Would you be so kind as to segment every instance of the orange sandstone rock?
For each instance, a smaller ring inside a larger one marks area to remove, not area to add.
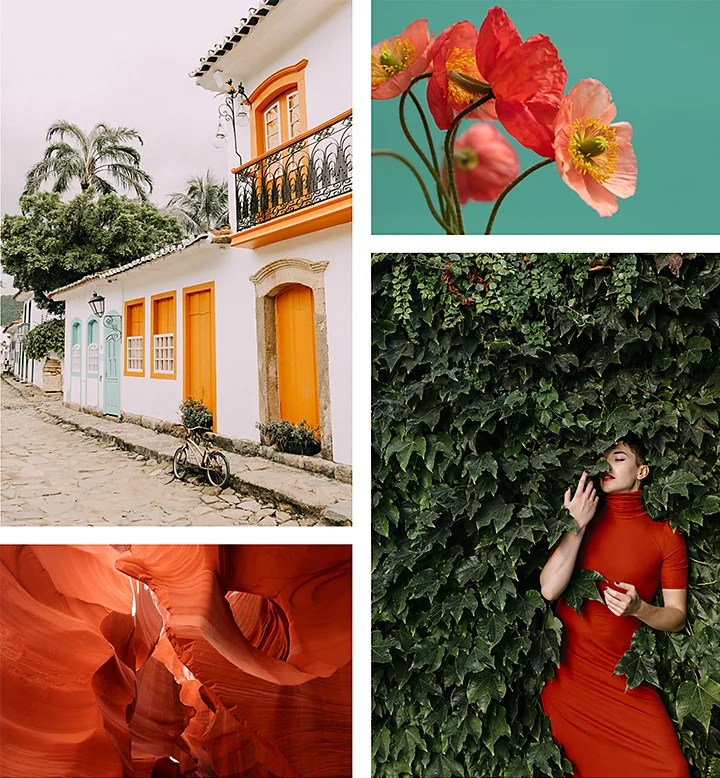
[[[351,774],[351,551],[349,546],[141,546],[130,547],[5,546],[0,549],[2,614],[0,640],[0,777],[81,776],[109,778],[131,776],[289,776],[340,778]]]

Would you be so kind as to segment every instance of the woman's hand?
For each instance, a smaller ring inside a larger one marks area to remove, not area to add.
[[[611,612],[617,616],[627,616],[636,615],[643,603],[638,594],[634,585],[621,582],[615,582],[616,586],[621,587],[626,591],[622,592],[607,587],[604,593],[606,604]]]
[[[564,506],[571,513],[577,524],[578,530],[583,530],[594,516],[599,501],[599,497],[596,493],[594,483],[588,479],[588,474],[584,470],[574,495],[571,497],[572,492],[570,487],[566,490],[564,498]]]

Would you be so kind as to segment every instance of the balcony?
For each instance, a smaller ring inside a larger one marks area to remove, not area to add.
[[[235,175],[237,230],[232,240],[233,245],[253,248],[351,221],[352,163],[352,111],[347,112],[299,136],[232,171]]]

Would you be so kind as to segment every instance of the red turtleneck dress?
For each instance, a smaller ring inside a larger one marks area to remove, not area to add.
[[[626,677],[613,675],[616,664],[628,649],[633,635],[642,623],[633,616],[616,617],[601,601],[585,601],[579,615],[561,598],[557,603],[556,614],[564,624],[560,666],[555,677],[546,684],[542,694],[543,707],[551,722],[553,735],[573,764],[575,778],[685,778],[689,773],[670,719],[656,690],[645,683],[625,693]],[[683,536],[671,530],[669,523],[652,521],[642,506],[641,491],[607,496],[605,506],[587,527],[578,555],[576,568],[600,571],[612,588],[615,581],[633,584],[642,600],[651,602],[660,584],[664,589],[685,589],[687,585],[687,556]]]

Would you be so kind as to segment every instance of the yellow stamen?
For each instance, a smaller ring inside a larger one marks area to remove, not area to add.
[[[371,60],[372,86],[378,86],[388,81],[392,76],[405,70],[418,58],[415,46],[407,39],[396,38],[383,42],[381,49],[377,52],[373,52]]]
[[[450,53],[446,61],[446,67],[448,74],[448,100],[456,110],[461,110],[478,99],[478,94],[463,87],[458,81],[463,81],[450,74],[461,74],[479,82],[485,82],[477,67],[474,51],[456,47]]]
[[[615,129],[601,123],[595,118],[586,117],[575,120],[570,129],[568,150],[574,166],[584,175],[589,174],[599,183],[604,183],[611,177],[617,167],[618,153],[619,146]]]
[[[476,168],[480,162],[476,151],[472,147],[460,148],[456,147],[454,153],[455,167],[458,169],[468,170]]]

